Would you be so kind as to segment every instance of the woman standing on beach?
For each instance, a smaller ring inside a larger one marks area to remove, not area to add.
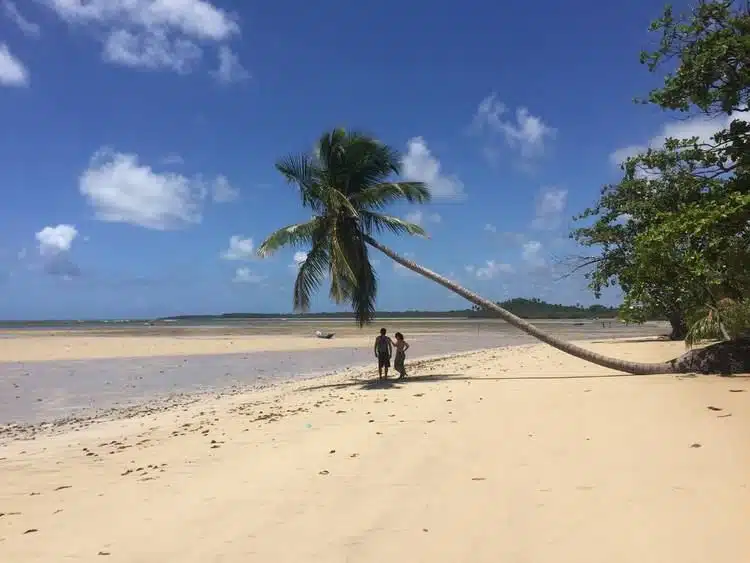
[[[396,352],[394,363],[394,369],[400,374],[398,378],[402,378],[406,377],[405,362],[405,354],[410,346],[404,339],[402,332],[396,332],[395,335],[396,340],[395,344]]]

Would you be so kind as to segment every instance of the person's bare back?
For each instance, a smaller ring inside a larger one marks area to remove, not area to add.
[[[392,355],[393,343],[390,338],[386,334],[386,328],[381,328],[379,336],[375,338],[374,351],[375,355],[378,360],[378,368],[379,378],[383,378],[383,373],[387,379],[390,361]]]

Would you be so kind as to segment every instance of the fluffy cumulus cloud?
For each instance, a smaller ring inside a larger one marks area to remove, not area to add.
[[[3,0],[2,5],[2,10],[5,16],[12,22],[27,36],[35,38],[40,36],[41,30],[39,25],[31,21],[24,16],[19,9],[16,3],[10,0]]]
[[[244,238],[239,235],[234,235],[230,237],[229,246],[226,250],[222,252],[221,257],[226,260],[239,261],[249,260],[255,257],[255,247],[252,238]]]
[[[240,267],[236,269],[234,277],[232,281],[235,283],[248,283],[255,284],[259,283],[263,281],[264,277],[254,273],[247,267]]]
[[[227,43],[241,32],[235,16],[206,0],[42,0],[61,18],[70,24],[90,28],[93,37],[100,37],[103,43],[103,56],[106,61],[127,66],[156,70],[161,69],[184,73],[190,72],[202,58],[206,47],[212,45],[217,49],[220,71],[228,49]],[[232,59],[234,74],[238,74],[241,67],[238,59]]]
[[[73,242],[78,235],[78,231],[74,226],[66,224],[60,224],[56,226],[46,226],[35,235],[39,245],[39,251],[42,256],[51,256],[70,251]]]
[[[433,198],[439,200],[460,200],[465,198],[464,184],[454,175],[444,175],[441,164],[428,147],[426,141],[421,137],[416,137],[409,140],[407,144],[407,151],[402,160],[402,173],[407,180],[423,182],[427,184],[430,189]]]
[[[437,213],[427,213],[427,214],[420,210],[415,211],[407,214],[405,218],[407,222],[413,223],[417,225],[423,226],[429,223],[433,224],[437,224],[442,221],[442,217]]]
[[[11,53],[9,49],[5,43],[0,43],[0,86],[15,87],[21,87],[29,85],[29,72],[23,63]]]
[[[465,269],[467,273],[481,280],[490,280],[501,274],[512,274],[516,270],[509,264],[503,263],[499,263],[494,260],[487,260],[483,266],[476,267],[472,265],[465,266]]]
[[[723,115],[718,117],[698,116],[688,119],[671,121],[663,125],[659,133],[653,137],[645,144],[637,144],[621,147],[609,154],[610,163],[618,167],[628,159],[651,148],[656,149],[662,148],[666,140],[670,138],[679,139],[688,139],[697,137],[699,142],[706,143],[712,142],[712,136],[729,125],[738,116],[727,116]]]
[[[498,135],[505,141],[506,145],[519,151],[520,155],[525,158],[532,158],[542,155],[545,151],[548,142],[556,136],[556,130],[544,123],[541,117],[533,115],[526,107],[517,108],[512,118],[507,115],[508,111],[505,105],[497,99],[497,93],[493,93],[480,102],[472,123],[472,129],[478,133],[485,132],[492,136]],[[485,148],[485,152],[489,157],[497,150],[490,144]]]
[[[78,235],[78,231],[74,226],[66,224],[60,224],[56,226],[46,226],[35,234],[44,271],[50,274],[70,278],[80,275],[80,271],[70,258],[70,252],[74,241]]]
[[[568,193],[566,190],[555,188],[544,188],[539,194],[536,201],[535,212],[535,216],[531,223],[532,228],[542,230],[551,230],[559,227],[562,220],[562,216],[566,206]]]
[[[189,178],[179,174],[155,172],[150,166],[140,163],[137,155],[117,152],[107,148],[97,151],[79,181],[79,190],[94,210],[96,218],[103,221],[126,223],[156,230],[167,230],[201,222],[201,203],[206,195],[206,187],[200,178]]]

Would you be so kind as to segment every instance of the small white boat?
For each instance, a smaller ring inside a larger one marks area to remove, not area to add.
[[[316,330],[315,333],[316,337],[324,339],[331,339],[336,334],[334,333],[324,333],[319,330]]]

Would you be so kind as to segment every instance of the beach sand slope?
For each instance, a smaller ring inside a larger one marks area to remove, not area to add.
[[[28,440],[10,439],[0,450],[0,559],[3,563],[75,561],[148,562],[373,562],[694,563],[709,561],[744,563],[750,552],[750,380],[739,377],[622,376],[566,356],[545,346],[526,346],[468,354],[412,367],[412,377],[403,382],[372,383],[373,373],[341,374],[243,395],[202,399],[194,404],[133,418],[95,423],[82,430]],[[602,353],[646,361],[669,359],[683,351],[680,343],[585,343]]]

